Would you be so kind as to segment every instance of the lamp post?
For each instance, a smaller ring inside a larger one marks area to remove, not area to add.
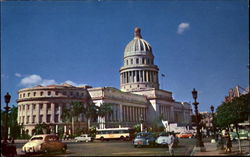
[[[5,124],[4,137],[4,143],[7,143],[8,135],[8,114],[10,107],[8,105],[10,101],[11,97],[8,92],[7,93],[4,97],[6,105],[7,106],[3,108],[6,110]]]
[[[141,129],[141,133],[143,130],[143,123],[144,119],[143,121],[143,115],[141,113],[140,117]]]
[[[196,148],[200,149],[200,151],[205,151],[204,143],[203,143],[202,139],[202,135],[200,131],[201,127],[200,124],[200,120],[201,120],[198,113],[198,104],[200,104],[196,101],[198,93],[195,89],[193,89],[192,93],[193,99],[194,97],[194,102],[193,104],[195,108],[196,119],[197,131],[196,130],[197,134],[196,137],[197,139],[196,144]]]
[[[215,126],[214,121],[214,107],[212,104],[210,108],[211,109],[212,115],[212,124],[213,128],[212,126],[213,130],[213,137],[211,141],[211,143],[216,143],[216,133],[215,128],[214,124]]]

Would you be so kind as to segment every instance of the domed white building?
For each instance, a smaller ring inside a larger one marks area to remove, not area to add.
[[[159,68],[154,63],[154,57],[151,45],[142,38],[140,28],[135,28],[133,40],[129,42],[125,48],[124,55],[124,64],[120,69],[120,90],[112,87],[85,88],[66,85],[58,85],[43,87],[42,86],[38,87],[28,88],[19,90],[18,109],[18,122],[23,125],[26,130],[28,129],[30,134],[35,125],[41,122],[44,122],[53,126],[55,125],[67,125],[60,120],[61,108],[63,106],[70,105],[69,101],[80,101],[84,103],[87,99],[86,95],[90,96],[92,102],[99,106],[104,103],[108,103],[112,104],[113,113],[111,115],[104,118],[99,118],[97,123],[101,124],[105,123],[105,125],[98,125],[101,127],[131,127],[136,124],[140,124],[141,115],[146,126],[150,126],[161,118],[162,119],[171,123],[176,123],[182,126],[186,126],[191,124],[191,116],[192,112],[191,105],[185,102],[178,102],[173,99],[171,92],[160,89],[159,86],[158,74]],[[78,97],[70,95],[63,94],[64,92],[71,93],[81,93]],[[46,93],[47,95],[38,95],[42,92]],[[26,94],[30,93],[30,97]],[[48,110],[48,103],[50,108]]]

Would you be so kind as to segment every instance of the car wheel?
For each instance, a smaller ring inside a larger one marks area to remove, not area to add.
[[[122,135],[120,138],[121,141],[124,141],[124,137]]]
[[[45,149],[44,152],[46,154],[50,153],[49,152],[48,149]]]
[[[64,146],[61,151],[62,153],[66,153],[66,148]]]
[[[103,142],[104,141],[104,137],[102,137],[99,139]]]

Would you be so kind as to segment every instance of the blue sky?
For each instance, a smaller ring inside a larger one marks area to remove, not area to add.
[[[245,88],[249,85],[248,78],[249,50],[248,43],[249,39],[248,4],[247,0],[226,0],[186,1],[182,0],[156,1],[112,1],[101,0],[97,1],[29,1],[23,2],[17,1],[1,2],[1,101],[3,105],[3,97],[8,91],[12,96],[10,106],[16,103],[18,89],[38,84],[49,84],[69,82],[74,85],[87,84],[96,87],[109,86],[119,88],[119,69],[123,64],[123,57],[124,49],[128,42],[133,39],[133,29],[137,26],[141,28],[142,37],[152,45],[156,65],[160,68],[159,75],[163,73],[166,77],[160,79],[161,88],[173,92],[173,96],[176,101],[193,102],[191,92],[195,87],[199,93],[198,98],[200,111],[210,111],[210,105],[217,107],[228,93],[229,89],[238,85]]]

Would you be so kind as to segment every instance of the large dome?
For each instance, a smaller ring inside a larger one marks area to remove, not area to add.
[[[129,42],[125,48],[124,54],[124,58],[125,57],[133,55],[152,55],[152,49],[149,43],[143,39],[142,38],[140,32],[140,28],[136,27],[135,29],[134,36],[135,36],[133,40]]]

